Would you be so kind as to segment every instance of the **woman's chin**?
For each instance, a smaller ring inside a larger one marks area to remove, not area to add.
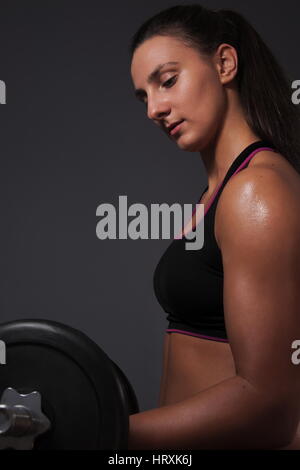
[[[184,137],[183,135],[181,139],[180,137],[177,141],[177,146],[182,150],[184,150],[190,152],[199,152],[199,142],[197,142],[193,140],[184,139]]]

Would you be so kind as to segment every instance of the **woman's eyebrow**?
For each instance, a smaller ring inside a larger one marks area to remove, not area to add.
[[[147,83],[149,84],[154,81],[158,77],[161,70],[161,69],[167,65],[177,65],[180,63],[177,61],[171,61],[161,64],[159,64],[149,75],[147,79]],[[138,99],[145,94],[144,90],[140,88],[135,90],[135,95]]]

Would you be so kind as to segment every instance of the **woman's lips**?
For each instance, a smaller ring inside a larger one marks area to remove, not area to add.
[[[170,135],[173,135],[177,133],[181,127],[182,123],[183,125],[184,120],[182,121],[175,126],[170,132]]]

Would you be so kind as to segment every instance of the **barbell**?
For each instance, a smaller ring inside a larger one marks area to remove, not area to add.
[[[0,449],[74,450],[125,450],[128,445],[129,415],[140,412],[136,395],[127,377],[117,364],[93,341],[79,330],[56,321],[27,319],[14,321],[0,324],[0,340],[4,342],[6,350],[5,364],[0,364]]]

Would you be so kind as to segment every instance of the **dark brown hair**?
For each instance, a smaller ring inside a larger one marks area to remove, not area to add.
[[[281,67],[268,47],[248,21],[240,14],[231,10],[209,10],[198,4],[174,6],[160,12],[143,23],[133,37],[129,47],[131,59],[137,47],[146,40],[156,35],[172,36],[182,40],[188,47],[192,47],[199,51],[201,55],[208,56],[214,53],[220,44],[225,43],[232,45],[236,49],[238,56],[238,72],[236,78],[241,101],[247,123],[256,135],[268,142],[291,163],[294,168],[300,173],[300,116],[298,108],[292,103],[289,83]]]

